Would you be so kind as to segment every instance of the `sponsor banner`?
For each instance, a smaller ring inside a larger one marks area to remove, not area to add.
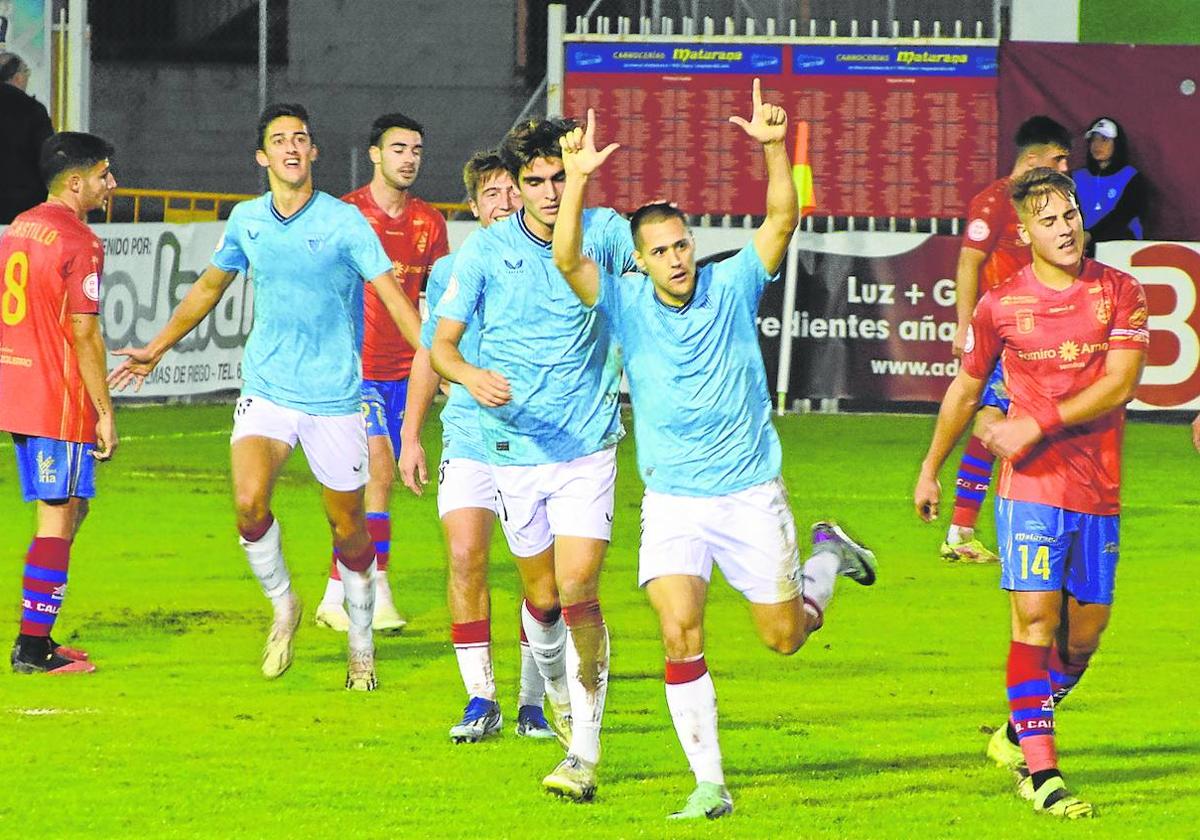
[[[105,247],[105,270],[100,289],[102,328],[108,350],[145,346],[166,324],[169,316],[207,266],[224,229],[224,222],[177,225],[155,223],[105,224],[92,227]],[[114,398],[190,396],[241,388],[241,356],[253,320],[252,289],[244,276],[239,274],[226,290],[216,307],[180,342],[166,354],[136,395],[131,388],[114,394]],[[110,354],[108,361],[110,370],[123,360]]]
[[[945,75],[964,77],[996,77],[998,68],[997,47],[915,46],[889,45],[878,47],[854,44],[850,45],[828,45],[794,46],[792,53],[792,72],[797,75],[875,75],[880,74],[902,76]]]
[[[565,66],[568,71],[599,73],[729,73],[763,75],[783,73],[783,49],[782,45],[691,43],[603,43],[587,42],[566,44]]]

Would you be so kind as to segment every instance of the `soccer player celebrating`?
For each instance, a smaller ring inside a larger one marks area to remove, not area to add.
[[[87,212],[103,207],[115,185],[109,162],[113,147],[92,134],[64,132],[49,136],[41,147],[39,167],[50,194],[45,202],[18,215],[0,238],[0,270],[4,279],[0,297],[0,428],[12,434],[23,497],[36,505],[36,530],[25,560],[20,631],[11,654],[11,668],[18,673],[87,673],[96,670],[85,652],[58,645],[50,636],[66,592],[71,545],[88,511],[89,499],[94,497],[95,462],[111,459],[119,440],[106,378],[105,351],[99,320],[99,286],[103,268],[103,246],[86,224]]]
[[[368,443],[360,405],[363,278],[368,278],[403,335],[414,345],[419,338],[419,314],[395,282],[391,262],[359,210],[313,188],[312,165],[317,156],[306,110],[298,104],[273,104],[265,109],[258,123],[256,161],[267,170],[269,193],[234,208],[214,257],[157,336],[145,348],[116,351],[128,357],[109,378],[116,387],[143,381],[164,355],[214,308],[238,272],[248,272],[254,284],[255,318],[243,359],[243,390],[236,406],[231,440],[233,488],[238,530],[249,564],[274,608],[274,621],[263,653],[262,672],[268,679],[280,676],[292,663],[294,634],[301,618],[301,603],[293,591],[282,551],[280,527],[270,508],[274,484],[297,441],[302,445],[314,475],[323,486],[323,501],[337,550],[350,621],[347,689],[370,691],[376,687],[372,633],[374,545],[366,526],[363,487],[367,477]]]
[[[556,118],[518,124],[503,140],[499,151],[521,194],[521,210],[471,235],[456,256],[453,272],[437,309],[438,323],[430,349],[434,367],[448,379],[462,384],[481,407],[479,423],[487,460],[493,467],[501,525],[518,565],[524,591],[523,626],[546,687],[554,724],[568,749],[567,757],[542,781],[547,790],[580,801],[591,800],[595,790],[601,726],[608,675],[609,640],[598,597],[599,574],[612,529],[617,440],[622,436],[618,402],[619,370],[606,323],[581,305],[554,267],[549,248],[565,177],[558,141],[574,124]],[[584,245],[607,270],[619,273],[634,267],[628,223],[611,209],[599,208],[584,214]],[[470,323],[479,327],[478,364],[466,362],[458,344]]]
[[[1048,167],[1067,173],[1071,137],[1066,128],[1047,116],[1035,116],[1022,123],[1014,137],[1018,153],[1011,174],[993,182],[970,201],[966,228],[956,270],[956,306],[958,326],[953,344],[954,355],[962,356],[966,332],[980,291],[994,288],[1031,261],[1030,250],[1018,235],[1018,219],[1008,195],[1011,180],[1037,167]],[[1004,417],[1008,409],[1008,398],[1004,388],[1003,371],[998,365],[988,380],[976,419],[973,433],[966,446],[958,471],[952,520],[940,556],[952,562],[993,563],[999,558],[977,538],[974,529],[991,482],[994,457],[981,442],[988,426]]]
[[[490,543],[496,515],[496,487],[479,432],[478,405],[461,385],[452,384],[442,414],[443,444],[437,491],[438,507],[448,551],[448,597],[453,645],[468,699],[461,721],[450,728],[450,738],[457,743],[474,743],[499,732],[504,722],[497,698],[491,655],[490,600],[487,579]],[[416,495],[421,495],[429,474],[419,434],[441,383],[427,352],[437,328],[436,307],[445,293],[455,260],[452,254],[435,263],[427,289],[427,310],[430,314],[422,328],[422,345],[414,357],[401,436],[400,477]],[[496,150],[476,152],[463,167],[463,179],[470,207],[483,229],[513,213],[520,205],[520,195]],[[520,687],[516,734],[533,738],[555,738],[543,714],[544,684],[522,629]],[[469,362],[478,363],[478,325],[470,324],[459,343],[460,351]]]
[[[680,210],[660,202],[643,207],[630,219],[638,264],[650,282],[616,277],[596,264],[581,246],[580,216],[587,179],[618,146],[595,151],[593,114],[589,111],[586,133],[578,128],[561,139],[567,179],[553,241],[554,262],[584,305],[604,317],[621,347],[633,405],[639,469],[645,484],[638,577],[660,619],[666,655],[666,696],[677,733],[698,786],[674,818],[716,818],[732,812],[732,800],[725,786],[717,729],[716,694],[704,657],[703,615],[713,561],[749,602],[756,629],[769,648],[792,655],[821,624],[839,573],[868,586],[875,581],[875,557],[830,522],[813,527],[813,554],[801,569],[793,517],[780,475],[781,447],[773,425],[755,318],[762,292],[779,267],[798,219],[797,199],[785,144],[787,117],[782,108],[762,102],[758,79],[754,80],[752,119],[729,118],[763,147],[768,178],[766,217],[750,243],[733,257],[696,270],[693,240]]]
[[[390,502],[411,365],[415,350],[405,342],[373,287],[366,287],[364,299],[362,410],[368,424],[369,474],[365,491],[366,520],[376,551],[374,630],[399,632],[406,624],[394,605],[387,576],[391,537]],[[415,306],[434,262],[448,252],[446,226],[442,215],[432,206],[409,193],[421,166],[424,130],[419,123],[398,112],[376,118],[371,128],[368,153],[375,169],[370,183],[342,197],[359,208],[378,235],[385,252],[391,258],[395,280]],[[350,621],[344,606],[345,594],[338,569],[335,549],[326,590],[315,614],[316,624],[345,632]]]
[[[1052,169],[1040,167],[1014,179],[1009,190],[1020,219],[1019,236],[1031,246],[1033,262],[980,300],[966,335],[962,368],[947,390],[913,495],[918,514],[928,522],[936,517],[940,493],[937,475],[956,439],[968,423],[995,362],[1002,358],[1011,404],[1008,417],[990,426],[983,443],[1002,460],[997,514],[1003,588],[1010,591],[1012,634],[1007,670],[1007,692],[1011,715],[1008,727],[997,729],[988,746],[988,757],[1018,773],[1020,794],[1033,802],[1035,810],[1073,819],[1092,815],[1092,806],[1066,790],[1056,757],[1054,727],[1056,708],[1081,678],[1111,615],[1119,547],[1120,464],[1125,407],[1138,386],[1149,339],[1145,296],[1134,277],[1084,257],[1082,221],[1071,179]]]

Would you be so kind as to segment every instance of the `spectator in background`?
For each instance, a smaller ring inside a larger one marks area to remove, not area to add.
[[[39,173],[38,163],[41,145],[54,132],[46,107],[25,92],[30,76],[29,66],[14,53],[0,51],[0,224],[8,224],[20,213],[45,201],[47,197],[46,187]]]
[[[1144,239],[1143,221],[1148,197],[1148,185],[1144,176],[1128,163],[1128,144],[1123,128],[1112,117],[1101,117],[1095,120],[1085,135],[1088,150],[1086,167],[1072,172],[1086,229],[1092,243],[1116,240]]]

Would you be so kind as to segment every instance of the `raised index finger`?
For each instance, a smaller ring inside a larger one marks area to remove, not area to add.
[[[590,147],[594,145],[594,139],[595,121],[593,108],[588,108],[587,112],[586,125],[584,135],[585,144]]]
[[[756,77],[753,81],[752,92],[752,101],[755,112],[761,107],[762,101],[760,79]]]

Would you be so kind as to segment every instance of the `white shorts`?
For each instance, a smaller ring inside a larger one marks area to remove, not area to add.
[[[368,448],[365,421],[360,411],[351,414],[332,416],[310,415],[296,409],[279,406],[261,396],[241,396],[236,403],[231,443],[248,436],[262,436],[283,442],[294,448],[298,441],[302,447],[312,472],[320,483],[331,490],[345,492],[359,489],[366,484],[368,476]]]
[[[452,511],[471,508],[483,509],[496,512],[496,485],[490,465],[470,459],[453,458],[441,461],[438,470],[437,499],[439,518],[443,518]]]
[[[650,580],[669,575],[690,575],[709,580],[714,560],[730,584],[752,603],[771,604],[791,600],[802,594],[802,579],[794,520],[782,480],[778,478],[729,495],[711,497],[688,497],[645,491],[642,507],[642,535],[639,556],[639,586],[645,586]]]
[[[611,538],[616,468],[616,452],[615,446],[566,462],[529,466],[493,466],[497,490],[497,511],[512,554],[519,558],[535,556],[551,546],[556,536],[583,537],[607,541]]]

